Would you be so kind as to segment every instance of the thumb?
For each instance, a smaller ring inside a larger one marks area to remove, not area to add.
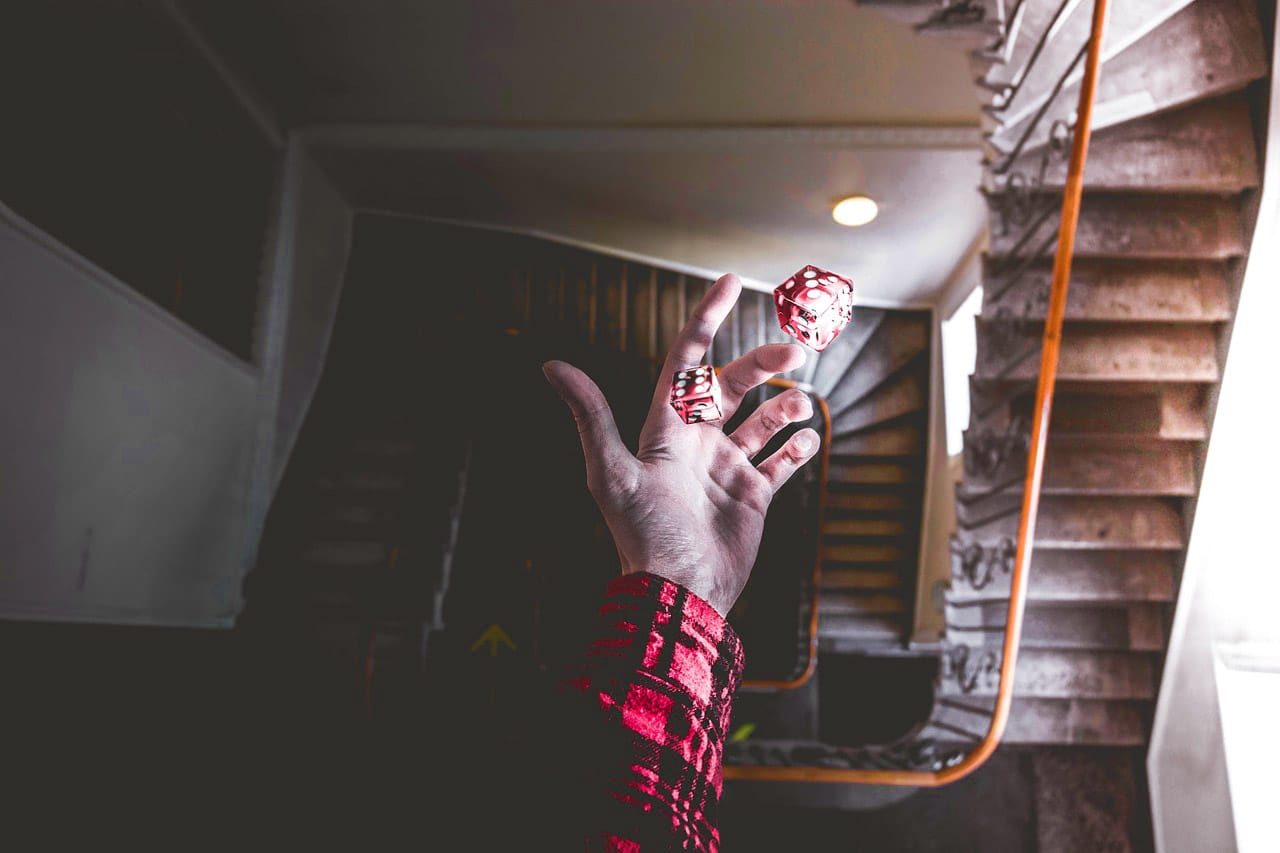
[[[600,495],[599,489],[613,485],[622,485],[624,489],[634,461],[620,437],[608,402],[596,383],[580,370],[562,361],[549,361],[543,365],[543,371],[549,382],[570,409],[577,424],[586,462],[588,486],[594,494]]]

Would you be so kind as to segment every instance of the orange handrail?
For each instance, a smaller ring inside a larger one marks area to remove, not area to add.
[[[787,690],[798,688],[810,680],[816,671],[818,652],[818,600],[823,552],[819,539],[812,572],[811,594],[808,633],[809,638],[805,668],[793,679],[748,679],[741,683],[741,688]],[[810,399],[815,400],[823,420],[823,430],[819,474],[819,537],[825,512],[832,427],[830,411],[825,398],[809,390]],[[766,381],[768,385],[785,389],[797,388],[800,384],[794,381],[775,377]]]
[[[981,742],[958,763],[937,771],[926,771],[725,765],[724,776],[732,779],[782,781],[827,782],[935,787],[959,780],[978,768],[995,752],[1007,724],[1013,697],[1013,684],[1026,598],[1026,581],[1033,547],[1032,536],[1037,518],[1045,452],[1062,335],[1076,227],[1078,221],[1100,59],[1100,49],[1108,0],[1094,0],[1090,38],[1077,111],[1077,124],[1065,186],[1049,302],[1044,331],[1040,373],[1036,391],[1015,564],[1011,574],[1011,588],[996,701],[989,729]]]

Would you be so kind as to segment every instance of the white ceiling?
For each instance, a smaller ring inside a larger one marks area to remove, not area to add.
[[[860,296],[895,302],[929,299],[980,232],[984,221],[977,148],[904,142],[890,129],[903,126],[976,139],[977,108],[963,51],[843,0],[486,0],[259,0],[251,4],[183,0],[182,7],[232,68],[264,96],[287,125],[309,127],[313,150],[356,206],[536,230],[711,271],[730,269],[769,284],[811,261],[856,276]],[[844,229],[830,221],[831,202],[852,191],[869,193],[882,203],[881,219],[862,229]],[[568,128],[605,128],[604,137],[566,132]],[[744,128],[710,138],[699,128]],[[784,128],[818,129],[786,135]]]

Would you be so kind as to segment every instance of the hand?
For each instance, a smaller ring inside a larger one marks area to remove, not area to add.
[[[663,366],[635,457],[623,445],[608,403],[597,385],[584,373],[565,362],[551,361],[543,366],[548,380],[571,409],[578,426],[586,461],[587,486],[600,508],[617,545],[623,573],[648,572],[674,581],[709,602],[722,615],[727,615],[746,584],[758,550],[767,510],[775,492],[818,451],[820,439],[813,429],[798,430],[782,448],[756,466],[750,460],[787,424],[810,418],[813,406],[805,393],[792,389],[765,402],[729,436],[716,423],[685,425],[668,403],[672,374],[700,364],[718,328],[736,302],[742,286],[736,275],[725,275],[707,292],[674,342]],[[776,374],[797,368],[805,362],[805,352],[793,343],[761,346],[730,363],[721,372],[723,422],[728,422],[748,391]]]

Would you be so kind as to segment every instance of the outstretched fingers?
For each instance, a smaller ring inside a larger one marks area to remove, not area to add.
[[[716,332],[735,304],[741,291],[741,283],[737,275],[727,274],[716,281],[693,310],[688,320],[677,336],[666,358],[657,383],[648,417],[642,431],[640,444],[642,449],[661,443],[670,430],[683,425],[669,404],[670,386],[674,372],[701,364]]]
[[[813,415],[812,404],[807,395],[794,388],[768,400],[748,416],[744,421],[728,438],[741,449],[748,458],[752,458],[762,450],[774,436],[789,424],[807,420]]]
[[[793,344],[768,344],[756,348],[736,359],[720,371],[719,380],[722,391],[722,402],[723,416],[726,421],[733,416],[747,393],[776,375],[803,366],[807,355],[800,346]]]
[[[585,456],[588,487],[598,499],[619,490],[627,491],[634,473],[635,460],[621,439],[609,405],[596,383],[580,370],[562,361],[550,361],[543,365],[543,371],[549,382],[569,407],[577,424]]]
[[[817,453],[820,443],[819,435],[813,429],[804,429],[797,432],[777,451],[759,465],[757,470],[767,479],[775,494],[793,474]]]

